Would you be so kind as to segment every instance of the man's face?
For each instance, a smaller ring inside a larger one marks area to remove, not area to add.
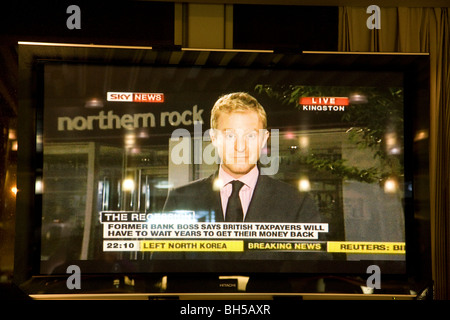
[[[221,114],[218,119],[216,130],[211,130],[211,138],[212,142],[216,148],[222,161],[222,168],[236,179],[244,175],[254,168],[259,158],[262,147],[266,144],[269,135],[268,131],[263,129],[262,123],[257,113],[253,111],[237,112],[227,114]]]

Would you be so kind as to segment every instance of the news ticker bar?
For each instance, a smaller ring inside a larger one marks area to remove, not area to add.
[[[327,233],[329,229],[327,223],[222,223],[200,222],[174,222],[169,220],[164,222],[159,221],[153,222],[102,222],[103,226],[103,235],[104,239],[146,239],[150,240],[157,239],[184,239],[188,238],[192,240],[215,239],[236,239],[240,240],[245,239],[285,239],[318,240],[320,233]]]
[[[330,241],[326,242],[314,241],[309,242],[289,241],[268,241],[264,242],[260,241],[228,240],[103,240],[103,251],[130,251],[153,252],[233,252],[256,251],[308,252],[321,252],[336,253],[359,254],[405,254],[405,242],[366,242],[344,241]]]

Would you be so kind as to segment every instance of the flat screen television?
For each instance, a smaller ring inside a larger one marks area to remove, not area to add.
[[[428,166],[429,115],[429,64],[427,55],[320,52],[289,53],[254,51],[129,48],[38,44],[20,44],[20,109],[15,282],[31,295],[113,293],[117,294],[170,295],[194,292],[215,293],[219,292],[289,294],[333,292],[338,293],[385,293],[415,295],[430,280]],[[243,200],[245,217],[234,223],[224,219],[226,176],[247,178],[249,199]],[[221,111],[211,126],[212,108],[220,98],[237,101],[241,104],[259,104],[265,110],[267,126],[255,110]],[[381,276],[381,286],[366,287],[374,267]],[[237,157],[227,161],[227,149],[245,153],[243,170]],[[68,278],[80,275],[81,287],[70,287]],[[249,114],[258,117],[256,123],[240,118]]]

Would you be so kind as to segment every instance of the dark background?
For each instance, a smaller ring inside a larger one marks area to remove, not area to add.
[[[13,146],[16,140],[10,133],[17,130],[18,80],[18,62],[17,41],[28,41],[149,46],[166,48],[174,45],[174,3],[167,1],[113,1],[51,1],[47,0],[38,2],[20,0],[1,4],[0,31],[0,221],[0,283],[9,282],[12,276],[15,218],[15,197],[10,191],[10,187],[15,184],[17,152]],[[344,5],[336,0],[336,6],[246,5],[235,4],[233,10],[233,47],[240,49],[271,49],[284,52],[299,52],[303,50],[336,51],[338,42],[338,5]],[[81,9],[81,30],[69,30],[66,26],[66,21],[69,16],[66,12],[67,6],[77,4]],[[4,297],[0,289],[0,298]]]
[[[166,1],[62,1],[55,0],[32,1],[18,0],[20,1],[2,2],[0,24],[0,218],[0,283],[11,282],[14,262],[15,197],[10,188],[16,184],[17,150],[14,146],[17,142],[18,89],[19,85],[18,68],[18,41],[54,42],[92,44],[146,46],[169,48],[174,45],[174,3]],[[244,5],[234,4],[233,9],[233,47],[243,49],[271,49],[279,51],[318,50],[337,51],[338,7],[321,7],[274,5]],[[71,14],[66,13],[67,7],[74,4],[81,8],[81,29],[68,30],[66,20]]]

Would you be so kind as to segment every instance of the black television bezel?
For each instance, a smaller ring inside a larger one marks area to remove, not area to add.
[[[150,59],[142,64],[167,65],[171,54],[183,55],[177,65],[191,66],[200,55],[208,55],[203,65],[210,67],[218,66],[221,61],[228,60],[227,67],[264,68],[284,68],[317,70],[392,71],[404,73],[405,106],[413,106],[412,112],[405,112],[405,155],[414,155],[412,162],[405,162],[406,184],[411,184],[413,188],[405,203],[405,211],[406,273],[390,272],[384,278],[391,287],[403,290],[410,285],[415,292],[431,281],[431,254],[429,197],[428,188],[428,138],[414,142],[414,134],[420,131],[429,133],[429,56],[424,54],[366,53],[324,52],[282,53],[250,51],[218,50],[198,50],[182,49],[157,51],[150,48],[113,48],[121,54],[106,63],[129,64],[137,51],[149,53]],[[66,275],[40,275],[40,217],[36,208],[40,207],[40,196],[34,193],[35,178],[42,173],[42,151],[36,139],[42,129],[38,103],[42,100],[41,62],[51,60],[81,63],[105,63],[107,48],[92,46],[31,45],[23,44],[19,49],[20,86],[19,123],[18,182],[14,282],[29,293],[43,292],[53,293],[68,292],[65,285]],[[279,292],[293,290],[289,284],[299,279],[338,278],[345,282],[356,282],[364,285],[367,274],[360,270],[347,273],[325,272],[318,274],[297,272],[290,266],[283,272],[257,269],[258,261],[251,262],[245,270],[217,269],[218,265],[223,266],[223,262],[202,262],[191,262],[185,273],[170,269],[170,264],[162,263],[168,272],[161,272],[162,268],[157,268],[156,272],[123,274],[147,283],[142,290],[147,291],[161,290],[153,285],[160,282],[161,277],[169,275],[171,280],[169,292],[188,292],[194,288],[191,281],[215,283],[219,275],[241,274],[256,279],[256,290],[268,290],[272,292]],[[82,276],[99,285],[89,285],[91,291],[108,290],[99,279],[103,279],[107,282],[121,274],[88,273]],[[271,287],[263,284],[277,282],[277,278],[286,280],[287,286]],[[203,287],[202,291],[214,292],[218,287]],[[413,192],[417,189],[422,191],[420,197]],[[46,289],[41,288],[45,283]],[[56,285],[49,286],[49,282]]]

